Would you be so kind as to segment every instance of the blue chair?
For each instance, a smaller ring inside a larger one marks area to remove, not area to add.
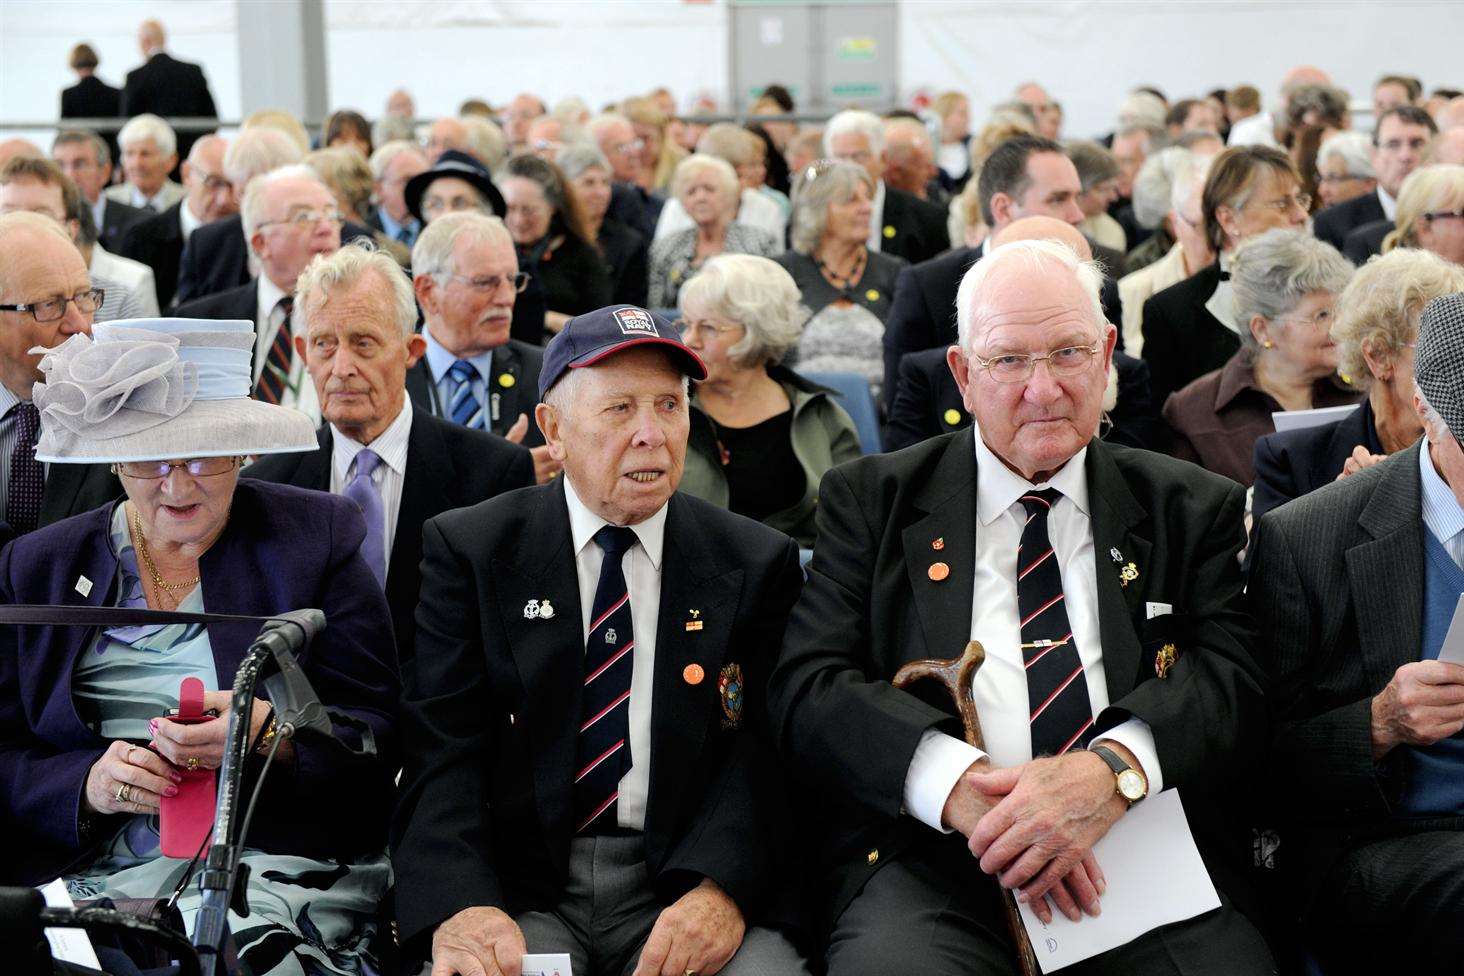
[[[840,372],[799,372],[808,381],[833,389],[838,396],[841,406],[849,413],[855,424],[863,453],[867,455],[882,453],[879,420],[875,402],[866,379],[859,374]]]

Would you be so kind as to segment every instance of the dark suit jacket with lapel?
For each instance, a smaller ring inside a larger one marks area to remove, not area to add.
[[[114,118],[120,116],[121,91],[92,75],[80,79],[77,84],[62,91],[60,115],[61,119],[76,118]]]
[[[522,441],[524,447],[536,447],[545,443],[534,417],[534,409],[538,402],[537,391],[543,356],[541,347],[511,339],[505,345],[495,348],[493,354],[493,376],[486,379],[489,393],[498,395],[498,420],[489,422],[492,433],[505,435],[521,413],[528,416],[528,429]],[[407,374],[406,389],[417,409],[435,416],[445,417],[447,407],[441,402],[425,356]],[[506,375],[513,378],[512,384],[505,384],[501,378]]]
[[[969,428],[899,452],[856,459],[828,472],[820,487],[817,546],[768,691],[779,747],[796,779],[818,795],[821,814],[818,835],[824,890],[823,907],[834,919],[865,881],[909,843],[941,836],[901,812],[906,774],[923,732],[935,728],[962,737],[953,704],[944,690],[898,691],[888,683],[902,664],[918,659],[958,657],[970,638],[975,567],[977,476],[973,434]],[[1154,452],[1111,446],[1095,440],[1088,445],[1086,467],[1091,503],[1099,617],[1110,706],[1096,717],[1100,732],[1134,716],[1146,721],[1153,732],[1166,788],[1178,785],[1210,871],[1232,896],[1241,883],[1226,871],[1239,854],[1226,848],[1251,840],[1229,835],[1215,813],[1232,777],[1254,762],[1265,739],[1265,714],[1237,555],[1244,544],[1244,490],[1231,482]],[[1163,681],[1156,676],[1156,652],[1173,643],[1179,656]],[[1171,603],[1175,613],[1146,620],[1146,601]],[[949,566],[949,576],[936,583],[926,573],[937,557]],[[1125,587],[1118,560],[1135,565],[1138,576]],[[934,539],[944,539],[942,553],[931,552]]]
[[[257,280],[249,280],[245,284],[178,304],[169,314],[175,317],[221,320],[242,319],[254,322],[257,313],[258,293]]]
[[[1143,359],[1150,364],[1153,402],[1162,406],[1170,394],[1205,374],[1223,367],[1240,347],[1239,337],[1216,318],[1205,306],[1221,280],[1219,264],[1215,262],[1188,278],[1160,291],[1145,302],[1142,318]]]
[[[164,310],[170,306],[176,292],[184,243],[181,224],[181,209],[185,202],[181,200],[159,214],[148,216],[128,228],[120,254],[148,265],[153,270],[159,304]]]
[[[74,464],[52,463],[47,473],[38,527],[44,527],[56,522],[103,506],[121,496],[123,492],[120,482],[105,464]]]
[[[897,383],[900,359],[908,353],[953,344],[957,338],[955,300],[961,279],[982,254],[981,248],[958,248],[927,261],[902,269],[897,276],[883,340],[883,351],[885,378],[883,388],[886,411],[891,407]],[[1104,312],[1110,322],[1120,327],[1122,320],[1122,311],[1115,278],[1110,274],[1104,278],[1101,297]]]
[[[1342,247],[1343,254],[1353,263],[1358,266],[1365,264],[1369,258],[1381,253],[1384,239],[1396,228],[1392,220],[1380,219],[1357,227],[1347,235]]]
[[[102,226],[98,228],[98,238],[104,249],[114,254],[124,253],[124,242],[127,234],[134,225],[151,217],[151,213],[144,209],[123,204],[109,198],[105,198]]]
[[[1256,476],[1252,505],[1253,524],[1257,526],[1265,513],[1336,480],[1354,449],[1362,445],[1371,453],[1384,454],[1377,432],[1370,402],[1365,399],[1356,411],[1333,423],[1309,428],[1267,434],[1256,442],[1254,458]]]
[[[430,519],[425,526],[422,597],[418,613],[418,653],[405,674],[404,733],[409,746],[392,846],[402,939],[427,938],[438,923],[470,905],[497,906],[511,912],[552,907],[562,895],[572,833],[572,785],[584,641],[575,559],[562,479]],[[771,529],[692,497],[675,494],[667,512],[656,645],[651,740],[651,780],[644,832],[646,869],[659,895],[669,902],[708,876],[730,893],[752,925],[777,887],[786,814],[781,798],[781,774],[766,734],[764,686],[801,580],[796,544]],[[739,724],[729,728],[717,676],[735,663],[741,667],[746,694]],[[526,619],[523,609],[530,600],[549,601],[557,611],[552,619]],[[705,679],[692,684],[682,678],[691,663],[701,666]],[[684,627],[697,610],[704,629]]]
[[[1341,251],[1348,235],[1362,225],[1384,219],[1385,215],[1377,191],[1373,190],[1352,199],[1334,205],[1317,212],[1313,218],[1313,232],[1316,237]]]
[[[414,616],[420,588],[423,522],[443,512],[468,506],[534,483],[533,459],[528,450],[492,434],[465,428],[414,410],[408,440],[407,462],[392,549],[388,557],[386,590],[400,662],[405,666],[414,653],[415,636]],[[318,449],[313,452],[266,456],[244,470],[243,476],[325,492],[330,492],[334,432],[328,423],[317,429]]]
[[[1278,800],[1290,829],[1281,839],[1299,844],[1297,862],[1306,879],[1319,877],[1358,838],[1387,823],[1406,833],[1407,823],[1392,818],[1400,784],[1387,763],[1374,764],[1371,749],[1371,699],[1387,685],[1400,665],[1420,659],[1424,556],[1418,443],[1381,463],[1270,512],[1258,524],[1249,590],[1264,639],[1259,657],[1269,673],[1277,722],[1271,756],[1274,775],[1269,792]]]
[[[204,602],[209,613],[267,615],[311,606],[324,610],[329,625],[300,658],[303,670],[324,703],[370,725],[377,753],[372,757],[355,757],[338,743],[304,737],[296,741],[294,772],[275,772],[265,785],[249,837],[250,846],[273,852],[333,858],[380,852],[384,846],[396,755],[395,715],[400,685],[385,600],[358,552],[365,530],[359,508],[342,498],[241,479],[224,532],[200,560]],[[0,819],[13,822],[0,877],[5,883],[40,884],[94,854],[78,836],[78,800],[88,771],[109,745],[79,718],[70,683],[75,665],[94,632],[86,627],[0,627]],[[0,603],[113,605],[118,563],[110,544],[111,505],[21,537],[0,552]],[[207,625],[214,659],[223,688],[228,686],[260,626],[243,622]],[[245,796],[249,795],[259,763],[246,764]],[[359,747],[360,735],[337,723],[336,733]],[[85,595],[76,590],[81,576],[93,584]],[[96,840],[112,836],[105,826]]]
[[[146,62],[126,75],[122,94],[120,115],[128,117],[150,112],[163,117],[192,117],[217,118],[217,110],[202,69],[199,65],[174,59],[164,51],[151,56]],[[186,159],[191,146],[204,133],[179,131],[178,136],[178,154],[180,159]]]
[[[221,292],[249,281],[248,246],[243,230],[242,217],[237,214],[197,227],[183,246],[177,274],[176,301],[180,303]],[[348,220],[341,228],[341,243],[350,243],[359,237],[372,238],[370,229]]]
[[[903,258],[912,264],[932,259],[951,248],[945,210],[904,191],[886,185],[881,220],[883,237],[880,251]]]
[[[882,443],[886,452],[895,451],[935,436],[968,427],[973,422],[946,362],[946,346],[905,355],[901,363],[897,391],[890,409]],[[1143,361],[1116,351],[1113,358],[1118,377],[1117,400],[1102,438],[1108,442],[1155,450],[1162,448],[1161,429],[1149,395],[1149,368]]]
[[[648,239],[637,230],[611,217],[607,217],[602,224],[598,242],[612,282],[613,302],[617,304],[629,304],[645,308],[648,288]]]

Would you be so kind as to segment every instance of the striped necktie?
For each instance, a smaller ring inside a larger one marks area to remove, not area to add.
[[[255,389],[255,398],[271,404],[281,404],[286,390],[294,390],[290,381],[293,349],[292,342],[292,320],[293,297],[286,295],[277,304],[275,309],[282,309],[284,313],[267,353],[265,362]]]
[[[592,609],[590,630],[585,653],[580,726],[577,739],[575,780],[573,794],[577,833],[599,833],[615,829],[619,782],[632,765],[628,723],[634,647],[630,601],[622,566],[622,556],[638,539],[631,528],[605,525],[593,537],[604,556]]]
[[[1048,534],[1048,519],[1052,507],[1062,496],[1055,488],[1026,493],[1020,500],[1027,514],[1017,560],[1018,571],[1017,588],[1022,648],[1029,693],[1032,756],[1061,755],[1074,746],[1091,729],[1093,718],[1084,672],[1067,615],[1061,570]]]
[[[470,360],[455,360],[447,373],[454,383],[449,404],[449,416],[454,423],[467,427],[480,430],[485,429],[482,404],[473,390],[474,383],[480,378],[480,373]]]

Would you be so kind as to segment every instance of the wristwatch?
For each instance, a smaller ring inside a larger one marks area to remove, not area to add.
[[[1148,782],[1143,773],[1129,764],[1112,750],[1100,744],[1090,747],[1089,751],[1101,758],[1115,774],[1115,792],[1125,800],[1130,807],[1145,798],[1148,792]]]

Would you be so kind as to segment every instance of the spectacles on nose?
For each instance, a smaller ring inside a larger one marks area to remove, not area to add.
[[[9,304],[0,305],[0,311],[28,313],[40,324],[58,320],[65,316],[67,303],[74,303],[80,313],[87,314],[95,312],[102,304],[105,293],[103,289],[95,288],[71,296],[54,298],[31,303]]]
[[[719,338],[736,330],[740,326],[722,325],[716,324],[709,321],[680,319],[672,324],[680,335],[685,337],[694,329],[712,338]]]
[[[464,276],[455,274],[441,276],[445,278],[462,282],[474,290],[485,293],[494,293],[506,282],[510,284],[515,293],[523,293],[530,279],[530,275],[526,272],[520,271],[511,276],[495,275],[476,277]]]
[[[1308,213],[1312,200],[1311,195],[1306,193],[1298,193],[1274,200],[1257,202],[1251,205],[1257,208],[1270,209],[1282,213],[1287,213],[1294,207],[1299,209],[1304,213]]]
[[[224,474],[239,466],[244,459],[236,457],[215,457],[191,459],[186,461],[147,461],[118,463],[111,466],[113,473],[139,480],[159,480],[168,477],[175,468],[185,469],[192,477],[210,477]]]
[[[1034,356],[1022,354],[1004,354],[987,359],[973,353],[974,361],[998,383],[1011,384],[1026,382],[1034,375],[1036,364],[1046,361],[1053,376],[1073,376],[1085,371],[1100,349],[1097,344],[1089,346],[1070,346],[1054,350],[1044,356]]]
[[[1464,209],[1456,210],[1436,211],[1425,213],[1421,218],[1431,223],[1439,220],[1454,219],[1464,219]]]
[[[312,228],[322,222],[341,224],[345,218],[338,209],[322,210],[311,209],[298,211],[282,219],[264,222],[258,225],[261,229],[267,227],[278,225],[290,225],[298,229],[305,229]]]
[[[1309,316],[1297,316],[1293,315],[1277,316],[1278,320],[1294,322],[1307,325],[1328,332],[1335,319],[1335,310],[1330,308],[1323,308]]]

